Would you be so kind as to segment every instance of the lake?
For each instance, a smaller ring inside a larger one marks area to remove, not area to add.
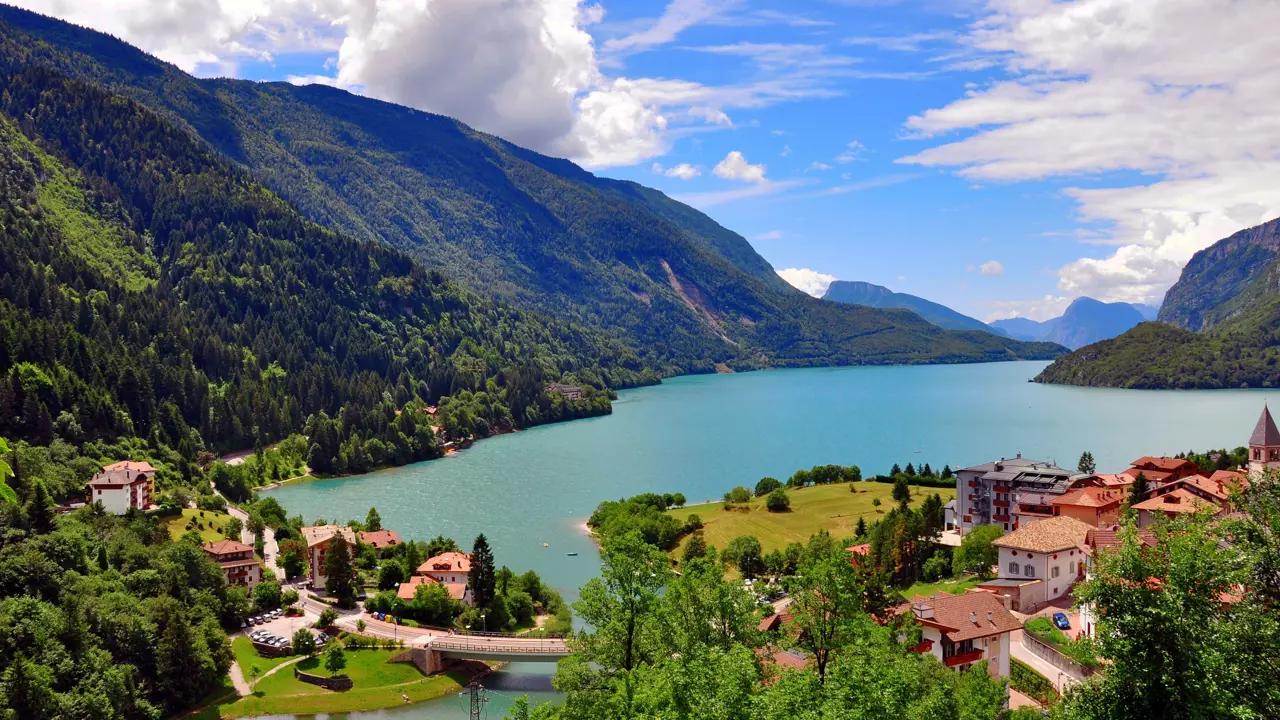
[[[1020,453],[1073,469],[1082,450],[1092,451],[1100,472],[1120,472],[1138,457],[1246,444],[1266,396],[1265,390],[1147,391],[1048,386],[1027,382],[1048,363],[1019,362],[963,365],[796,369],[674,378],[658,386],[622,391],[611,415],[546,426],[481,441],[452,457],[357,477],[291,485],[271,492],[291,514],[301,513],[307,521],[363,519],[370,505],[377,506],[384,526],[421,541],[443,533],[468,548],[478,532],[486,533],[498,562],[518,572],[533,568],[570,601],[599,568],[598,555],[580,526],[599,502],[645,492],[683,492],[691,503],[717,498],[736,484],[752,486],[764,475],[784,479],[799,468],[828,463],[858,464],[866,475],[887,472],[893,463],[961,467]],[[452,698],[420,706],[351,717],[438,720],[467,717],[465,706]],[[551,665],[497,674],[495,690],[508,695],[542,687]],[[501,717],[505,695],[491,695],[490,717]]]

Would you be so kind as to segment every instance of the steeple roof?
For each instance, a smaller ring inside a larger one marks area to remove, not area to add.
[[[1250,438],[1250,446],[1280,446],[1280,431],[1277,427],[1271,415],[1267,406],[1264,401],[1264,408]]]

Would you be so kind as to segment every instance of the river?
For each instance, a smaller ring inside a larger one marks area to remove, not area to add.
[[[684,493],[690,502],[719,498],[728,488],[769,475],[784,479],[798,468],[827,463],[859,464],[865,474],[886,473],[893,463],[961,467],[1019,453],[1074,468],[1082,450],[1092,451],[1101,472],[1120,472],[1136,457],[1245,444],[1267,393],[1261,390],[1145,391],[1048,386],[1027,382],[1048,363],[1017,362],[963,365],[796,369],[674,378],[660,385],[620,392],[613,415],[539,427],[482,441],[450,458],[355,477],[287,486],[271,492],[291,514],[301,513],[308,521],[362,519],[371,505],[378,507],[384,526],[420,541],[443,533],[468,548],[477,533],[486,533],[498,562],[520,572],[532,568],[572,602],[579,587],[599,571],[598,555],[580,526],[599,502],[647,491]],[[495,676],[488,716],[501,717],[509,695],[545,687],[552,666],[515,668]],[[416,707],[352,715],[351,719],[442,720],[467,717],[466,708],[454,697]]]

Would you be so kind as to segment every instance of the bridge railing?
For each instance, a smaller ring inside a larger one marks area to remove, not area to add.
[[[563,642],[555,642],[543,644],[526,643],[516,644],[473,643],[445,640],[437,638],[430,643],[430,649],[437,650],[451,650],[467,652],[515,654],[568,654],[568,647]]]

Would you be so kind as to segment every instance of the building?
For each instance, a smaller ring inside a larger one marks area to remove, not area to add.
[[[222,568],[227,586],[243,587],[251,591],[262,579],[261,567],[254,553],[254,547],[229,539],[205,544],[201,548]]]
[[[1211,510],[1215,516],[1228,512],[1221,505],[1201,497],[1182,487],[1173,487],[1142,502],[1134,504],[1133,508],[1138,512],[1138,527],[1145,528],[1155,523],[1160,516],[1172,519],[1182,514]]]
[[[1074,583],[1084,575],[1085,543],[1088,533],[1094,528],[1073,517],[1059,516],[1032,523],[996,540],[991,544],[999,548],[998,580],[981,583],[980,588],[1010,598],[1010,607],[1020,612],[1029,613],[1046,603],[1067,595]]]
[[[376,550],[380,551],[387,548],[391,548],[402,544],[402,540],[396,531],[388,530],[380,530],[378,531],[367,531],[358,533],[360,543],[371,546]]]
[[[1071,489],[1098,487],[1123,492],[1126,496],[1131,490],[1135,477],[1124,473],[1112,474],[1095,473],[1095,474],[1074,478],[1070,486]]]
[[[961,470],[956,473],[956,515],[961,534],[978,525],[991,524],[997,525],[1007,532],[1034,521],[1053,517],[1052,499],[1066,493],[1073,476],[1072,472],[1047,462],[1024,459],[1020,454],[1016,457],[988,463]]]
[[[89,503],[101,503],[106,511],[118,515],[123,515],[131,509],[145,510],[152,505],[154,494],[154,477],[157,470],[147,462],[123,461],[106,466],[89,481]]]
[[[1280,469],[1280,431],[1277,427],[1264,400],[1264,407],[1249,440],[1249,471],[1256,473],[1268,469]]]
[[[1063,516],[1072,517],[1093,527],[1113,526],[1118,520],[1128,495],[1127,491],[1100,487],[1079,487],[1053,499],[1052,508],[1054,517]]]
[[[577,401],[583,399],[583,392],[581,387],[567,384],[553,383],[545,386],[544,390],[549,393],[558,393],[563,396],[566,400]]]
[[[397,591],[398,598],[407,602],[414,599],[418,587],[424,585],[439,584],[434,578],[426,576],[413,576],[406,582],[399,584]]]
[[[1090,530],[1086,537],[1085,546],[1087,553],[1085,579],[1090,578],[1099,553],[1109,551],[1119,546],[1121,541],[1117,527]],[[1085,603],[1079,607],[1079,629],[1081,634],[1088,637],[1094,637],[1096,632],[1096,619],[1092,604]],[[1137,537],[1143,544],[1150,547],[1156,544],[1155,535],[1149,531],[1139,529]]]
[[[922,641],[913,648],[916,652],[932,654],[948,667],[963,672],[977,663],[985,662],[989,673],[996,677],[1009,677],[1010,633],[1021,628],[1022,624],[1008,609],[1000,597],[991,593],[978,590],[958,595],[941,592],[930,598],[918,596],[909,604],[897,607],[894,612],[900,615],[910,611],[922,628]]]
[[[429,577],[445,586],[453,598],[469,605],[473,603],[469,585],[469,579],[471,571],[471,560],[468,554],[452,551],[434,556],[420,565],[415,572],[416,576]]]
[[[309,577],[313,589],[320,590],[324,588],[325,579],[323,573],[324,562],[328,552],[332,546],[335,538],[340,538],[349,545],[349,552],[353,553],[357,538],[353,530],[346,526],[328,525],[299,528],[308,549]]]
[[[849,554],[851,565],[858,568],[860,562],[860,558],[867,556],[870,551],[870,543],[864,543],[851,546],[845,548],[845,551]]]
[[[1152,487],[1196,474],[1200,472],[1199,467],[1187,459],[1145,456],[1132,462],[1131,467],[1121,473],[1135,479],[1140,473],[1147,479],[1148,487]]]

